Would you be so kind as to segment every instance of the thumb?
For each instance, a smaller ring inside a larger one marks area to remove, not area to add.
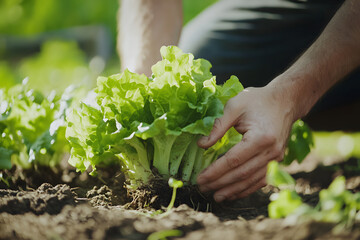
[[[222,117],[215,119],[215,121],[211,132],[209,136],[205,136],[201,137],[198,141],[198,146],[204,148],[208,148],[215,144],[218,140],[222,138],[227,131],[233,126],[233,120],[230,116],[230,114],[224,114]]]

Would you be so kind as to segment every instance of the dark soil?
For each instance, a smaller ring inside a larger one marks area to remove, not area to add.
[[[0,185],[0,233],[0,239],[166,239],[223,239],[354,239],[360,239],[360,225],[356,225],[353,229],[334,233],[334,224],[322,223],[311,221],[293,224],[283,219],[270,219],[267,215],[267,205],[269,201],[269,195],[277,189],[267,187],[245,199],[221,204],[216,204],[210,200],[209,196],[198,194],[196,190],[187,188],[179,189],[176,207],[165,213],[157,214],[156,210],[167,206],[172,190],[163,183],[157,188],[149,189],[128,195],[123,187],[125,178],[115,169],[100,171],[100,178],[90,178],[85,174],[76,173],[70,169],[63,172],[53,173],[48,169],[50,180],[46,181],[46,176],[41,175],[43,179],[39,180],[39,174],[14,170],[3,172],[9,186],[5,184]],[[302,196],[304,201],[312,205],[316,205],[318,198],[318,192],[329,184],[334,177],[342,170],[346,175],[349,171],[340,166],[333,168],[318,167],[313,173],[298,173],[294,175],[297,179],[297,185],[296,189]],[[359,171],[348,175],[347,186],[354,191],[359,191],[360,177]],[[142,195],[147,198],[145,206],[136,198]],[[142,194],[148,190],[152,195]]]
[[[5,212],[11,214],[24,214],[29,212],[36,215],[40,215],[45,213],[52,214],[59,214],[65,205],[75,206],[75,202],[74,195],[70,190],[69,186],[65,185],[57,185],[54,187],[47,183],[43,183],[36,191],[26,191],[4,190],[0,190],[0,212]]]

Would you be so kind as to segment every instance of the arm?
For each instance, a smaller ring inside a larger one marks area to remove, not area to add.
[[[272,160],[282,160],[290,131],[294,121],[306,115],[319,98],[334,84],[360,65],[360,0],[347,0],[335,15],[318,39],[310,47],[290,68],[263,88],[248,88],[230,100],[224,110],[224,115],[216,121],[210,135],[199,140],[198,144],[202,147],[210,147],[232,126],[243,135],[243,140],[236,145],[198,176],[198,183],[201,191],[214,191],[214,197],[216,201],[231,200],[247,196],[266,184],[265,176],[268,162]]]
[[[270,85],[283,91],[287,91],[290,95],[285,97],[292,100],[297,110],[294,117],[300,118],[305,116],[326,91],[360,65],[360,1],[352,0],[347,0],[335,15],[318,39],[309,48],[291,67],[280,76],[273,81]]]
[[[150,75],[152,70],[149,68],[161,58],[159,51],[160,47],[164,45],[177,45],[182,27],[182,0],[122,0],[118,18],[118,39],[117,37],[118,52],[120,56],[121,66],[122,70],[126,68],[134,72]]]

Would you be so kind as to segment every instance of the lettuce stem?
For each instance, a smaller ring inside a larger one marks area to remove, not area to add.
[[[191,142],[191,139],[197,136],[187,133],[183,133],[179,136],[178,136],[173,145],[171,150],[170,161],[170,176],[174,176],[178,175],[179,168],[182,161],[184,155],[188,147]]]
[[[198,137],[195,137],[191,142],[188,147],[184,155],[182,169],[181,167],[182,177],[182,181],[186,182],[190,181],[191,176],[193,169],[194,164],[198,155],[197,153],[201,148],[198,147],[197,143]]]
[[[154,156],[153,165],[159,172],[159,173],[165,177],[169,177],[169,166],[171,151],[173,145],[177,137],[178,136],[172,135],[159,135],[154,137],[153,136],[154,152]]]
[[[206,155],[204,155],[205,151],[205,149],[199,148],[199,151],[198,149],[197,154],[192,172],[190,181],[192,185],[195,185],[197,180],[197,175],[205,168],[210,165],[211,162],[209,163],[208,159],[215,155],[215,151],[214,151],[212,156]]]

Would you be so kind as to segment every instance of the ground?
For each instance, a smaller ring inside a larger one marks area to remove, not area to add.
[[[204,208],[193,202],[187,205],[178,202],[178,206],[163,214],[157,214],[147,208],[133,210],[123,187],[123,175],[115,171],[111,173],[104,174],[101,180],[78,174],[71,171],[53,172],[47,177],[43,169],[34,169],[30,171],[16,171],[3,173],[13,176],[8,186],[2,182],[0,192],[0,239],[137,239],[188,239],[319,239],[360,239],[360,224],[348,231],[334,232],[334,224],[311,221],[293,224],[285,219],[270,219],[267,215],[267,206],[271,192],[277,190],[268,187],[261,190],[248,198],[233,202],[229,202],[219,205],[211,202]],[[343,163],[330,167],[319,166],[310,172],[298,172],[293,175],[297,180],[296,190],[301,193],[305,202],[315,205],[318,199],[318,192],[327,186],[336,175],[344,174],[348,177],[347,186],[354,191],[359,191],[360,185],[360,177],[358,172],[353,172],[347,166],[356,160],[349,160],[346,166]],[[200,207],[202,211],[197,211]]]

